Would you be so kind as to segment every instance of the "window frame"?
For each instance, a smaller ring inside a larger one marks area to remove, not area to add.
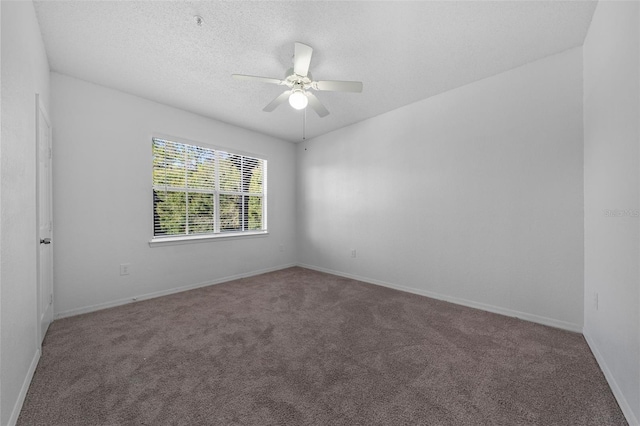
[[[208,143],[155,133],[150,136],[152,149],[150,158],[151,191],[157,190],[153,180],[154,165],[153,160],[153,149],[155,140],[159,140],[194,146],[201,148],[224,152],[228,154],[257,159],[262,161],[263,168],[262,185],[262,194],[239,191],[226,191],[221,189],[219,177],[218,156],[215,157],[215,182],[213,190],[200,189],[184,187],[166,187],[175,192],[186,192],[187,196],[198,193],[212,194],[214,199],[214,232],[160,236],[155,236],[155,205],[152,194],[151,201],[151,238],[149,242],[149,246],[185,244],[229,239],[263,237],[268,235],[267,214],[268,159],[266,155],[242,151]],[[262,197],[262,229],[258,230],[232,231],[221,231],[219,195],[258,196]],[[184,223],[187,230],[189,225]],[[242,183],[242,175],[240,178]]]

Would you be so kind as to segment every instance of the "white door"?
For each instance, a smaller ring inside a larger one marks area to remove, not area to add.
[[[36,98],[37,110],[37,160],[38,164],[37,171],[37,190],[38,252],[38,317],[40,324],[40,345],[53,318],[53,260],[52,237],[52,191],[51,144],[52,134],[50,122],[45,109],[37,94]]]

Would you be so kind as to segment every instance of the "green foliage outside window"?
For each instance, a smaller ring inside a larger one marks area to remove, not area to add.
[[[211,149],[159,139],[153,139],[153,193],[154,215],[154,236],[169,236],[212,233],[216,232],[216,213],[219,219],[218,232],[258,230],[264,229],[263,218],[264,187],[263,174],[266,162],[262,160]]]

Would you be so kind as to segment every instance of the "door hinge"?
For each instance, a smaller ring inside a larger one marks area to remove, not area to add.
[[[48,158],[51,159],[52,157],[52,150],[50,146],[48,149]]]
[[[51,292],[49,300],[49,304],[50,306],[53,302],[53,295]]]

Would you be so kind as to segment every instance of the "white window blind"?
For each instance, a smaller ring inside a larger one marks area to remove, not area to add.
[[[153,208],[154,238],[229,233],[246,233],[266,230],[265,216],[266,200],[266,160],[210,148],[157,138],[153,138]]]

